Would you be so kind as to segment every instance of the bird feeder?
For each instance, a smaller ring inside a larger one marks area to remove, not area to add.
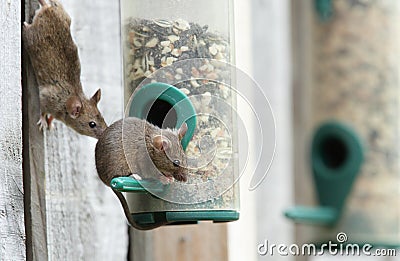
[[[384,246],[400,245],[400,168],[399,134],[400,82],[398,75],[400,64],[397,56],[400,52],[400,40],[397,36],[400,29],[400,7],[397,1],[314,1],[317,7],[310,16],[303,15],[303,21],[308,21],[299,34],[311,44],[295,46],[303,57],[299,66],[302,77],[296,79],[302,84],[294,103],[298,105],[296,120],[298,128],[295,132],[298,136],[295,147],[296,175],[302,180],[311,180],[310,184],[303,183],[297,187],[299,196],[315,188],[316,206],[310,207],[298,206],[287,210],[285,215],[297,222],[319,225],[320,229],[313,227],[304,228],[301,237],[307,241],[319,242],[336,239],[337,232],[346,232],[348,239],[347,243],[367,243]],[[308,70],[304,60],[309,60],[311,65]],[[308,149],[308,157],[302,158]]]
[[[162,128],[178,128],[185,121],[189,127],[181,142],[188,159],[189,176],[187,182],[174,182],[166,184],[152,180],[136,180],[129,177],[113,179],[111,183],[112,188],[126,193],[131,215],[139,226],[147,227],[159,224],[180,224],[195,223],[202,220],[221,222],[233,221],[239,219],[239,198],[237,181],[238,177],[236,118],[234,113],[236,105],[236,96],[231,87],[236,79],[229,65],[234,63],[233,8],[231,0],[215,1],[210,0],[202,1],[185,0],[179,1],[145,1],[121,0],[121,31],[126,112],[126,117],[137,117],[142,118]]]

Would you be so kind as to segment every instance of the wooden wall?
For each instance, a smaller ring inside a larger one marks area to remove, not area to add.
[[[25,237],[23,196],[24,194],[22,168],[22,95],[21,72],[20,62],[21,60],[21,36],[20,32],[21,10],[21,5],[19,1],[13,1],[9,0],[0,2],[0,98],[0,190],[0,260],[25,260]]]
[[[42,134],[37,129],[36,123],[39,118],[37,88],[27,59],[25,59],[26,71],[24,71],[25,82],[26,112],[27,123],[23,130],[28,135],[26,139],[26,159],[30,159],[25,169],[26,179],[29,183],[29,189],[27,214],[29,218],[27,227],[30,233],[28,240],[28,256],[34,260],[127,260],[128,242],[127,226],[118,201],[110,189],[104,186],[97,176],[94,160],[95,139],[79,135],[59,122],[55,122],[55,129]],[[78,46],[82,69],[81,77],[85,94],[90,97],[98,88],[102,88],[102,98],[99,105],[108,124],[122,117],[122,88],[120,76],[119,31],[118,1],[99,1],[95,4],[74,0],[72,1],[61,1],[72,19],[72,34]],[[30,20],[38,6],[37,2],[26,0],[25,9],[25,19]]]

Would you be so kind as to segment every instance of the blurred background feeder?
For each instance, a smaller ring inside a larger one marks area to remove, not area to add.
[[[354,242],[358,243],[367,242],[376,246],[392,246],[400,244],[400,207],[399,130],[400,84],[398,73],[399,69],[400,39],[398,35],[400,28],[400,3],[396,1],[356,1],[338,0],[326,1],[302,2],[294,21],[294,49],[295,58],[294,121],[295,194],[298,205],[314,205],[314,207],[295,207],[286,211],[285,215],[299,223],[317,224],[325,226],[296,226],[296,238],[302,242],[324,242],[330,240],[335,241],[338,232],[345,232],[348,237],[347,243]],[[329,12],[329,19],[320,19],[327,16]],[[322,4],[326,4],[327,12]]]
[[[286,211],[285,215],[296,222],[305,223],[327,225],[332,226],[337,222],[341,215],[346,199],[350,193],[355,179],[359,173],[363,160],[363,149],[358,136],[352,129],[338,122],[325,122],[315,132],[313,136],[310,160],[315,186],[320,207],[307,207],[301,206],[295,207]]]
[[[185,120],[188,125],[188,130],[181,142],[188,157],[189,174],[187,183],[174,182],[166,186],[161,183],[147,180],[137,181],[131,178],[115,178],[110,184],[115,190],[137,193],[127,193],[127,198],[132,215],[138,224],[148,225],[156,223],[179,224],[196,223],[202,220],[221,222],[233,221],[239,219],[238,168],[236,118],[234,111],[236,107],[236,96],[231,87],[235,82],[235,76],[229,64],[234,64],[233,7],[233,0],[213,1],[147,1],[121,0],[121,25],[126,113],[126,117],[132,116],[143,118],[160,127],[178,128]]]

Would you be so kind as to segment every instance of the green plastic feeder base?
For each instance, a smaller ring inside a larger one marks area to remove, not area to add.
[[[232,210],[200,210],[196,211],[178,211],[156,212],[137,213],[131,215],[138,225],[148,226],[159,223],[160,224],[174,225],[183,224],[195,224],[201,221],[226,222],[235,221],[239,219],[239,212]]]
[[[239,212],[235,210],[196,210],[194,211],[190,210],[188,211],[162,211],[156,212],[134,213],[132,216],[136,223],[144,228],[154,224],[167,225],[190,224],[195,224],[199,221],[227,222],[239,220]],[[120,192],[141,193],[149,193],[143,186],[157,192],[162,192],[168,190],[169,185],[164,185],[160,182],[155,180],[144,180],[138,181],[130,177],[119,177],[113,179],[110,184],[113,189]]]

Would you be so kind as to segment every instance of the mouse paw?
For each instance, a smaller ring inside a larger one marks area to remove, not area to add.
[[[54,126],[52,123],[54,119],[54,117],[52,115],[48,114],[46,116],[47,127],[50,131],[51,130],[55,127]]]
[[[130,177],[137,180],[142,180],[142,177],[137,174],[132,174],[128,176]]]
[[[162,175],[159,177],[159,181],[164,185],[167,185],[173,183],[174,179],[173,177],[169,177]]]
[[[129,176],[137,180],[142,180],[142,178],[137,174],[132,174]]]
[[[37,123],[38,127],[39,125],[39,130],[41,131],[48,128],[48,126],[46,118],[44,115],[41,115],[39,121]]]
[[[53,125],[52,122],[54,119],[54,117],[52,115],[48,114],[42,114],[37,124],[39,126],[39,130],[41,131],[45,129],[51,130],[53,129]]]

